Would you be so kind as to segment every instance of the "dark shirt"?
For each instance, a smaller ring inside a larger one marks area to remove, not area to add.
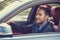
[[[32,32],[36,33],[40,33],[39,27],[41,26],[35,25],[33,29],[32,28]]]
[[[53,24],[48,21],[44,22],[41,26],[35,25],[37,24],[33,25],[32,29],[32,33],[37,33],[48,32],[55,32],[53,25]]]
[[[44,22],[46,23],[43,23],[40,27],[34,23],[33,24],[20,26],[15,24],[10,24],[12,28],[13,31],[20,32],[24,34],[29,33],[37,33],[50,32],[55,32],[53,25],[53,24],[48,21]],[[15,25],[15,26],[14,27],[14,25]]]

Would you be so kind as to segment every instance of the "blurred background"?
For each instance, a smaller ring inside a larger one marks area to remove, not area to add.
[[[2,16],[3,14],[6,14],[8,12],[8,9],[9,11],[12,11],[15,7],[23,4],[27,2],[32,0],[0,0],[0,13],[1,13],[0,16]],[[20,13],[14,17],[11,20],[8,21],[27,21],[28,16],[31,10],[31,8],[28,9]],[[57,6],[57,4],[50,4],[51,6]],[[2,14],[2,13],[4,13]],[[2,14],[2,15],[1,15]]]
[[[9,8],[13,9],[14,7],[20,4],[22,4],[22,1],[24,3],[30,0],[0,0],[0,11],[1,13],[5,13],[4,12],[7,13],[5,12],[7,7],[7,11],[8,9],[11,10]],[[20,13],[11,19],[10,21],[22,21],[20,20],[25,21],[26,21],[29,13],[31,9],[32,8],[30,8],[26,10],[21,13]],[[18,3],[18,1],[19,1],[19,2]],[[9,7],[9,5],[10,5],[10,6]],[[15,6],[12,6],[13,5]],[[2,16],[2,15],[1,14],[1,16]],[[3,10],[4,10],[4,11],[3,11]],[[1,11],[2,11],[2,12],[1,12]]]

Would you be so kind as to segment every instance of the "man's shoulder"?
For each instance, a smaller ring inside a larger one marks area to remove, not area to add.
[[[49,29],[53,29],[54,30],[53,24],[50,22],[47,24],[47,28]]]
[[[48,26],[52,26],[53,28],[53,23],[49,22],[48,21]]]

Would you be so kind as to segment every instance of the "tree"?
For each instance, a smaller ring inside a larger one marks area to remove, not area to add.
[[[0,3],[0,10],[1,10],[6,7],[9,3],[16,1],[14,0],[5,0],[1,2]]]

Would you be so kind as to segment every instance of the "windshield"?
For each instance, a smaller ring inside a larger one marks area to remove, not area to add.
[[[12,11],[16,8],[27,2],[32,1],[30,0],[16,0],[18,1],[14,0],[8,1],[6,0],[2,0],[4,1],[0,1],[0,19],[7,14]]]

